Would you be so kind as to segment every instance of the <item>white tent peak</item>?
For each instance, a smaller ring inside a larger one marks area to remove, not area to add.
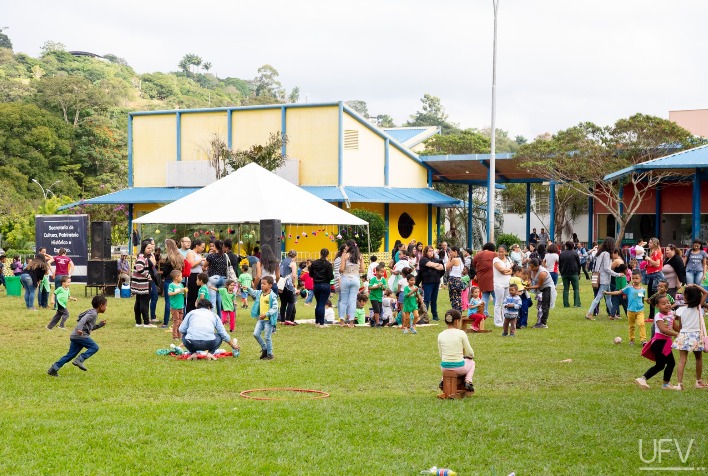
[[[256,164],[251,163],[189,195],[134,220],[135,223],[165,224],[225,224],[258,223],[262,220],[273,219],[279,220],[284,224],[368,225],[366,221],[327,202]]]

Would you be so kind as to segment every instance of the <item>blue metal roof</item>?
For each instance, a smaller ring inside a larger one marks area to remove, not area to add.
[[[427,130],[427,127],[422,127],[420,128],[408,128],[404,129],[398,128],[393,129],[391,128],[383,128],[384,132],[402,144]]]
[[[343,187],[346,197],[337,186],[302,186],[303,189],[329,202],[343,202],[347,201],[358,203],[390,203],[429,204],[441,207],[459,206],[463,202],[433,189],[425,188],[404,188],[349,186]]]
[[[673,169],[685,171],[687,169],[708,168],[708,144],[685,150],[679,152],[631,166],[605,176],[603,180],[613,180],[628,175],[633,172],[640,171],[658,169]]]
[[[101,196],[68,204],[58,208],[61,210],[72,208],[81,205],[110,204],[153,204],[170,203],[190,194],[200,189],[200,187],[133,187]]]

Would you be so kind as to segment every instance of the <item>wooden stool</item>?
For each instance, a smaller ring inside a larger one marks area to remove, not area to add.
[[[462,317],[461,322],[460,329],[468,333],[477,333],[475,332],[483,333],[487,333],[492,331],[484,330],[484,324],[485,320],[480,321],[479,326],[479,330],[475,330],[468,326],[474,321],[471,319],[466,317]]]
[[[456,371],[452,370],[443,370],[443,393],[436,396],[442,399],[460,399],[465,397],[467,393],[465,387],[464,375],[458,375]]]

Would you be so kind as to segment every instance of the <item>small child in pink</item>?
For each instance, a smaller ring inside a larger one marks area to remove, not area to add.
[[[472,328],[476,332],[480,331],[480,324],[486,317],[484,314],[484,303],[480,296],[480,289],[473,285],[470,289],[470,298],[468,308],[468,318],[473,319]]]

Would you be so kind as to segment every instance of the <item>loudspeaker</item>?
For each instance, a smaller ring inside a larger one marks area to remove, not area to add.
[[[265,243],[270,246],[276,257],[280,255],[281,251],[282,237],[281,220],[260,220],[260,242],[261,248]]]
[[[91,251],[90,258],[96,260],[111,259],[111,222],[106,221],[91,222]]]
[[[115,285],[118,280],[117,265],[116,261],[110,260],[89,260],[87,268],[87,285]]]

